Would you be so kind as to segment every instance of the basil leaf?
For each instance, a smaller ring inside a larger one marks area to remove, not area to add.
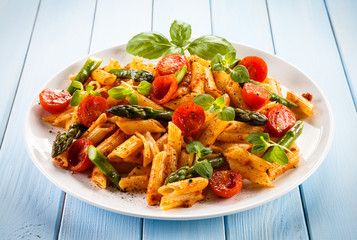
[[[268,133],[258,132],[251,132],[245,139],[246,141],[254,145],[256,145],[261,144],[264,139],[265,142],[269,142],[270,138]],[[263,136],[263,140],[262,138]]]
[[[188,44],[188,41],[186,40],[189,40],[191,36],[191,25],[185,22],[177,20],[176,20],[171,24],[170,31],[170,35],[173,43],[178,46],[181,47],[183,47]]]
[[[78,106],[83,99],[83,97],[81,95],[81,90],[76,90],[72,96],[70,102],[70,106]]]
[[[125,99],[127,96],[133,93],[133,90],[124,88],[125,87],[114,87],[108,91],[109,96],[114,99],[117,100]]]
[[[269,134],[260,132],[253,132],[244,139],[248,142],[254,145],[251,152],[254,154],[258,153],[265,152],[270,145],[268,143],[270,139],[269,136]]]
[[[235,82],[242,83],[248,82],[249,80],[249,73],[245,66],[241,65],[237,65],[230,74],[230,78]]]
[[[211,154],[212,153],[212,149],[208,148],[203,147],[205,148],[200,149],[198,153],[197,153],[199,158],[203,158]]]
[[[127,44],[126,49],[127,52],[133,55],[143,57],[149,59],[155,59],[161,57],[172,45],[167,38],[163,35],[159,33],[149,32],[144,32],[134,36]]]
[[[217,105],[217,107],[222,108],[224,106],[225,102],[223,95],[222,97],[218,97],[214,102],[215,105]]]
[[[192,55],[196,54],[197,55],[202,58],[208,60],[212,59],[217,53],[219,53],[223,55],[231,51],[235,51],[235,50],[231,43],[226,40],[226,39],[213,35],[206,35],[196,39],[190,43],[187,49],[190,53]]]
[[[280,146],[276,145],[266,153],[263,158],[267,161],[270,162],[276,162],[281,165],[285,165],[285,164],[289,163],[289,160],[285,152]]]
[[[176,53],[183,55],[184,55],[184,51],[182,47],[174,46],[171,47],[165,52],[163,56],[165,56]]]
[[[94,86],[88,85],[87,87],[86,85],[86,90],[89,95],[91,92],[94,88]]]
[[[128,100],[130,104],[134,105],[138,105],[139,100],[137,95],[133,93],[132,92],[129,96],[129,99]]]
[[[199,141],[193,141],[191,142],[186,145],[186,149],[188,153],[198,153],[201,149],[205,148],[203,144]]]
[[[228,52],[225,56],[225,59],[228,64],[232,64],[236,59],[236,52],[234,51],[230,51],[232,52]]]
[[[75,88],[80,89],[82,92],[84,88],[83,89],[83,84],[81,82],[77,81],[72,81],[71,86]]]
[[[194,103],[197,105],[201,106],[205,111],[209,109],[211,107],[215,100],[211,95],[207,94],[201,94],[194,97]]]
[[[210,112],[215,114],[219,112],[220,108],[221,107],[219,107],[215,104],[213,104],[209,109]]]
[[[137,91],[142,94],[146,96],[149,95],[150,90],[152,86],[152,84],[146,81],[142,81],[137,87]]]
[[[95,91],[91,91],[90,94],[93,95],[102,97],[102,96],[99,92]]]
[[[196,162],[193,167],[196,172],[201,176],[207,179],[210,179],[212,176],[213,172],[213,168],[210,163],[206,160],[202,160],[204,161]]]
[[[221,54],[217,54],[212,58],[211,65],[211,70],[214,71],[226,71],[226,64],[227,64],[225,60],[223,58]]]
[[[235,112],[233,108],[228,106],[224,106],[221,111],[218,112],[218,119],[225,121],[233,121],[235,118]]]

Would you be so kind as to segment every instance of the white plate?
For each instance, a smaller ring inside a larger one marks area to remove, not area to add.
[[[229,199],[220,199],[211,195],[204,201],[195,204],[190,208],[179,208],[166,211],[161,211],[159,207],[151,207],[147,205],[145,194],[139,194],[123,193],[118,191],[104,190],[97,187],[89,180],[88,174],[74,174],[58,167],[53,163],[50,155],[52,143],[58,130],[41,120],[41,116],[48,115],[38,103],[38,98],[36,94],[25,119],[25,140],[27,149],[34,163],[47,178],[62,190],[83,201],[101,208],[128,215],[147,218],[176,220],[181,219],[193,219],[206,218],[226,215],[253,208],[268,202],[288,192],[303,182],[317,169],[324,159],[330,147],[333,136],[333,116],[327,99],[321,90],[309,77],[296,67],[278,57],[257,49],[240,44],[233,44],[237,50],[239,57],[250,56],[260,56],[266,61],[269,69],[268,75],[280,81],[282,85],[299,93],[310,92],[313,96],[313,101],[315,108],[313,116],[306,120],[303,132],[297,141],[302,156],[297,168],[290,170],[273,181],[275,188],[258,188],[253,184],[247,183],[239,194]],[[68,75],[79,71],[88,56],[86,56],[66,68],[51,79],[39,91],[48,87],[66,89],[69,84]],[[132,57],[125,52],[125,45],[121,45],[90,54],[104,59],[102,66],[108,63],[110,58],[118,59],[122,65],[129,63]]]

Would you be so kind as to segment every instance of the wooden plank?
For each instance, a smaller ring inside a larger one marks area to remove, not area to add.
[[[311,238],[318,239],[357,239],[357,210],[356,203],[357,195],[355,171],[357,164],[357,153],[355,149],[355,139],[357,135],[357,118],[352,99],[344,73],[337,48],[323,1],[306,1],[268,1],[273,34],[278,55],[290,61],[305,71],[322,89],[329,99],[334,115],[335,123],[335,132],[334,141],[327,157],[317,172],[310,177],[302,186],[310,229]],[[298,16],[292,13],[299,13]]]
[[[357,109],[357,85],[356,81],[357,77],[357,68],[355,67],[357,64],[357,44],[356,46],[357,38],[357,17],[355,13],[357,8],[357,2],[352,0],[348,0],[334,1],[327,0],[325,3],[328,11],[335,36],[339,49],[346,73],[350,86],[351,91],[353,95],[355,108]]]
[[[60,231],[59,235],[59,239],[124,239],[128,240],[133,239],[141,239],[142,229],[142,219],[140,218],[126,216],[101,209],[85,203],[72,197],[67,195],[65,203]]]
[[[167,1],[161,0],[159,1],[154,1],[153,20],[153,30],[162,33],[167,37],[169,37],[169,31],[171,23],[176,19],[184,21],[192,25],[192,37],[198,37],[202,35],[211,33],[211,25],[209,1],[202,0],[198,1],[191,1],[187,0],[183,1]],[[222,217],[207,220],[185,221],[164,221],[144,219],[143,236],[144,239],[214,239],[224,239],[224,222]]]
[[[63,212],[63,219],[60,230],[59,239],[115,239],[119,238],[126,239],[141,239],[142,227],[142,219],[114,213],[98,208],[92,206],[67,195]],[[128,41],[131,37],[139,32],[146,31],[150,31],[151,25],[151,2],[142,0],[128,1],[123,1],[107,0],[105,1],[98,1],[96,11],[91,44],[91,53],[95,50],[101,49]],[[131,16],[132,11],[123,11],[123,9],[135,9],[135,18]],[[141,6],[139,9],[135,6]]]
[[[29,43],[37,12],[39,4],[39,1],[25,1],[2,1],[0,4],[0,27],[1,31],[0,46],[0,51],[3,57],[0,58],[0,71],[2,74],[0,81],[0,86],[6,86],[6,91],[2,91],[2,101],[0,101],[0,145],[2,141],[3,136],[13,101],[19,79],[21,74]],[[17,17],[21,14],[21,18]],[[15,46],[11,48],[8,46]],[[18,14],[13,14],[15,12]]]
[[[225,217],[227,239],[277,239],[279,236],[282,239],[307,238],[307,231],[298,187],[288,194],[258,208]],[[274,53],[274,49],[270,29],[268,14],[266,4],[264,0],[247,1],[229,1],[223,2],[215,0],[212,3],[212,14],[214,34],[224,37],[226,37],[230,40],[253,46],[269,52]],[[227,24],[225,18],[219,17],[224,15],[231,16],[237,15],[236,24]],[[284,222],[283,226],[279,223]],[[246,224],[253,222],[255,224]]]
[[[223,218],[213,218],[209,219],[200,220],[182,221],[175,221],[153,220],[144,220],[143,231],[143,240],[164,240],[168,239],[173,240],[192,239],[199,240],[209,240],[224,239],[224,227]]]
[[[210,5],[208,0],[200,0],[192,1],[188,0],[176,1],[154,0],[153,19],[153,30],[159,32],[163,34],[169,38],[170,36],[169,31],[171,24],[174,20],[181,20],[191,24],[192,30],[192,37],[198,37],[202,35],[211,34],[211,26],[210,9]]]
[[[95,1],[53,1],[42,1],[20,83],[0,153],[0,170],[2,174],[0,184],[0,210],[1,214],[0,223],[0,235],[5,239],[32,238],[53,239],[57,237],[59,222],[62,206],[63,192],[50,183],[36,168],[29,158],[23,140],[23,119],[29,105],[42,85],[59,70],[87,52],[94,11]],[[14,49],[18,46],[9,44],[9,48]],[[16,11],[12,9],[12,14],[17,15]]]
[[[129,1],[99,0],[97,6],[96,15],[92,38],[91,53],[99,50],[105,48],[120,44],[124,44],[135,35],[141,32],[150,31],[151,27],[152,4],[151,1],[135,0]]]

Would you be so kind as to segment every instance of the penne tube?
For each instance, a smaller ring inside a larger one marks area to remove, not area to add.
[[[181,152],[183,138],[182,137],[182,133],[180,129],[173,123],[170,121],[168,125],[168,140],[167,144],[175,150],[177,154],[177,156],[179,156]]]
[[[228,126],[229,122],[227,121],[223,121],[215,117],[212,122],[211,122],[207,128],[200,137],[199,140],[204,146],[209,146],[213,144],[220,133]]]
[[[142,191],[146,190],[148,186],[148,182],[149,178],[148,175],[141,175],[139,176],[132,176],[121,178],[119,185],[122,190],[126,192],[133,192]]]
[[[122,118],[118,117],[115,123],[116,123],[119,128],[125,133],[128,135],[132,135],[136,132],[143,133],[147,131],[151,133],[155,133],[160,132],[158,133],[166,132],[165,128],[161,125],[161,123],[156,120],[152,119],[145,120],[139,119],[130,119]]]
[[[205,85],[205,80],[206,74],[205,69],[202,65],[197,62],[193,62],[192,65],[192,74],[191,83],[190,88],[191,86],[191,92],[199,94],[203,94],[205,93],[204,89]]]
[[[199,94],[195,93],[190,93],[182,97],[168,102],[164,104],[163,103],[164,107],[165,107],[172,110],[176,110],[179,106],[189,103],[194,103],[194,97]]]
[[[162,151],[156,155],[153,160],[150,175],[147,191],[147,201],[150,206],[157,205],[158,205],[161,199],[161,194],[158,193],[158,189],[162,186],[167,175],[165,174],[166,170],[165,165],[166,167],[167,159],[167,155],[166,151]]]
[[[108,185],[108,180],[105,174],[96,166],[94,166],[92,172],[92,178],[91,176],[92,182],[93,182],[99,187],[103,189],[106,189]]]
[[[134,135],[118,146],[113,152],[108,155],[109,160],[114,155],[119,156],[117,157],[123,158],[127,157],[131,154],[135,152],[143,146],[143,143],[141,139]]]
[[[121,130],[117,130],[116,132],[106,139],[101,143],[97,146],[97,148],[100,152],[106,156],[110,153],[117,147],[121,144],[127,139],[127,135],[123,132]]]

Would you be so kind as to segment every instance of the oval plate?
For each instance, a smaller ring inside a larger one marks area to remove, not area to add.
[[[51,147],[57,132],[63,130],[55,128],[42,121],[41,117],[48,115],[38,103],[38,94],[34,99],[28,111],[25,121],[25,141],[28,152],[34,163],[45,176],[60,189],[81,200],[101,208],[128,215],[147,218],[177,220],[206,218],[227,215],[259,206],[285,194],[306,180],[321,164],[328,152],[333,138],[333,116],[327,99],[321,90],[309,77],[296,67],[282,59],[269,53],[242,44],[232,43],[239,53],[239,57],[250,56],[259,56],[265,60],[269,68],[268,76],[275,78],[285,87],[301,94],[308,91],[312,94],[315,107],[313,116],[304,121],[305,125],[304,131],[297,141],[301,154],[300,162],[296,168],[288,171],[273,181],[275,188],[261,188],[245,180],[243,190],[237,195],[228,199],[220,199],[212,195],[208,195],[206,200],[195,204],[190,208],[178,208],[162,212],[159,207],[151,207],[147,205],[145,194],[124,193],[117,191],[108,190],[98,188],[88,177],[88,173],[81,173],[73,174],[69,171],[63,170],[53,163],[51,156]],[[46,87],[66,89],[69,84],[68,75],[79,71],[88,57],[86,56],[61,71],[43,86],[39,92]],[[126,53],[124,44],[90,54],[103,59],[102,67],[106,65],[111,57],[117,60],[123,65],[131,61],[132,56]]]

